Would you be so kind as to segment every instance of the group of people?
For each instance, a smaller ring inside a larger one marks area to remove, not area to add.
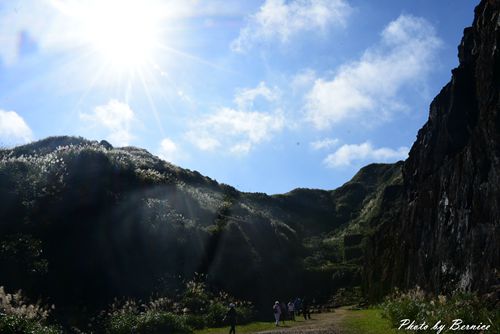
[[[305,320],[311,319],[310,307],[306,299],[297,298],[293,301],[289,301],[287,305],[283,302],[276,301],[273,306],[273,310],[275,321],[275,325],[279,326],[280,319],[284,325],[285,320],[290,320],[295,321],[295,316],[300,316],[301,313]]]
[[[273,306],[273,309],[275,321],[275,325],[279,326],[280,319],[284,325],[286,320],[290,320],[295,321],[295,317],[302,314],[305,320],[311,319],[310,307],[306,299],[297,298],[293,301],[289,301],[287,305],[283,302],[276,301]],[[229,334],[235,334],[236,332],[235,328],[236,324],[236,315],[237,315],[234,303],[231,303],[223,321],[228,322],[230,326]]]

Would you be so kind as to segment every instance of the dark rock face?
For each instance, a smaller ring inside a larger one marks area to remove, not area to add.
[[[365,276],[365,286],[370,296],[375,300],[394,286],[407,287],[418,285],[430,291],[441,293],[456,289],[473,290],[484,292],[497,283],[500,276],[500,49],[500,0],[484,0],[475,8],[475,17],[472,27],[466,28],[458,52],[460,66],[452,71],[452,78],[431,103],[429,119],[420,131],[403,168],[404,185],[402,191],[387,204],[393,217],[376,217],[373,224],[381,224],[377,233],[371,238],[367,252]],[[401,208],[394,208],[398,202],[402,203]]]

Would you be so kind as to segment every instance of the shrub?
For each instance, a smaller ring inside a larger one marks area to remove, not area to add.
[[[418,317],[422,317],[421,311],[425,306],[425,296],[422,290],[418,287],[405,293],[403,293],[397,290],[390,296],[386,299],[382,305],[383,313],[384,316],[389,319],[394,327],[398,327],[401,319],[409,319],[422,320]]]
[[[0,333],[7,334],[42,333],[43,334],[57,334],[62,332],[58,328],[47,325],[47,319],[50,313],[50,308],[44,306],[39,303],[33,304],[28,302],[26,298],[23,296],[21,290],[13,294],[6,293],[3,287],[0,286]]]
[[[108,333],[117,334],[126,334],[130,333],[135,330],[137,325],[138,319],[137,320],[138,315],[132,312],[124,312],[122,313],[116,313],[109,316],[107,325],[107,329]]]
[[[187,314],[185,315],[184,316],[184,320],[186,324],[190,327],[194,329],[201,329],[205,327],[206,327],[206,323],[204,315]]]
[[[132,300],[116,301],[111,305],[109,311],[105,312],[100,322],[105,331],[110,334],[125,334],[136,333],[140,334],[157,333],[187,333],[194,329],[201,329],[205,327],[217,327],[225,325],[224,318],[228,310],[229,303],[236,303],[237,319],[239,324],[251,322],[254,316],[253,305],[249,302],[237,301],[226,293],[222,292],[215,294],[207,289],[206,285],[200,278],[187,282],[184,291],[174,299],[163,297],[152,298],[146,303]]]
[[[206,310],[206,309],[210,303],[210,295],[206,288],[206,284],[200,281],[193,280],[186,283],[186,288],[182,296],[181,300],[181,304],[192,312],[197,313],[201,313]]]
[[[223,320],[228,310],[227,306],[226,306],[219,302],[216,302],[211,304],[208,308],[206,312],[205,317],[206,326],[211,327],[218,327],[224,325],[224,321]]]
[[[136,328],[136,333],[140,334],[175,333],[191,333],[191,329],[187,326],[182,316],[179,316],[171,313],[165,312],[159,312],[149,311],[138,316],[138,322]]]
[[[42,334],[59,334],[63,332],[55,327],[53,327],[44,325],[40,323],[33,319],[24,318],[19,316],[11,315],[0,315],[0,333],[5,334],[29,334],[33,333]]]
[[[109,315],[107,326],[107,332],[110,334],[128,334],[132,333],[141,334],[168,333],[191,333],[191,330],[183,317],[169,312],[150,310],[143,312],[138,312],[130,308],[126,309],[121,312],[114,312]]]
[[[428,331],[419,331],[422,333],[436,333],[436,331],[430,329],[433,325],[439,321],[448,327],[452,325],[453,320],[458,319],[462,320],[463,324],[476,325],[482,324],[491,325],[489,332],[500,332],[500,310],[493,308],[489,310],[476,294],[464,292],[456,292],[449,296],[440,295],[436,297],[426,296],[424,292],[418,287],[405,293],[396,290],[391,296],[387,297],[382,306],[383,312],[383,316],[389,319],[394,327],[399,327],[402,319],[407,319],[414,320],[418,324],[424,322],[430,326]],[[445,330],[442,333],[454,332]]]

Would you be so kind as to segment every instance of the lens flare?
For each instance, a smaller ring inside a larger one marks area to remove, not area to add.
[[[118,69],[124,69],[143,66],[153,60],[155,48],[159,43],[158,25],[161,13],[155,8],[151,6],[144,6],[142,1],[105,1],[93,2],[91,6],[87,6],[81,13],[81,20],[84,40],[111,66]]]

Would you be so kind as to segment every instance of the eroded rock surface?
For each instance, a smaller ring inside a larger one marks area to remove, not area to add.
[[[500,85],[500,0],[484,0],[476,7],[473,26],[465,29],[463,38],[458,50],[460,65],[452,71],[452,79],[431,102],[429,119],[419,132],[417,138],[403,167],[404,188],[386,203],[387,208],[385,216],[376,217],[373,224],[381,226],[370,241],[366,259],[365,283],[370,296],[375,299],[388,291],[391,287],[398,286],[405,288],[419,285],[427,290],[440,293],[458,289],[486,292],[498,283],[500,255],[500,105],[499,97]]]

